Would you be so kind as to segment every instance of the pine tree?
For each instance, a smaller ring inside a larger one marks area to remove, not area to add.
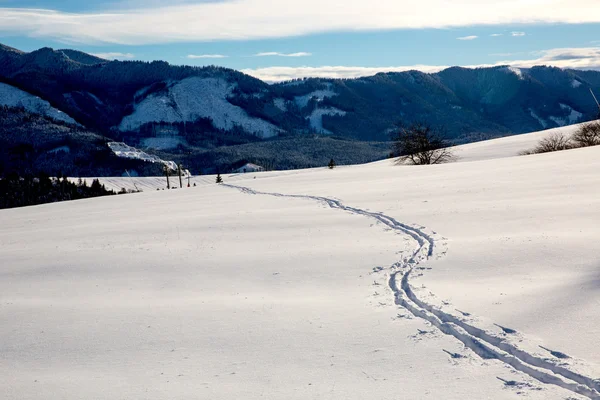
[[[335,161],[332,159],[331,159],[328,165],[329,170],[330,169],[334,169],[336,166]]]
[[[220,173],[218,173],[216,179],[216,183],[219,184],[223,183],[223,181],[221,177]]]

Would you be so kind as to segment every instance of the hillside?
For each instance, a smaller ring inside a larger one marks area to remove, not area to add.
[[[25,107],[28,111],[71,123],[77,123],[92,132],[168,159],[174,159],[199,170],[228,170],[231,165],[247,160],[283,169],[323,165],[323,159],[336,158],[348,163],[359,163],[373,160],[373,148],[377,148],[378,157],[385,158],[388,151],[379,151],[399,122],[424,121],[443,128],[451,141],[458,144],[573,124],[594,118],[598,111],[588,90],[600,91],[600,72],[567,70],[545,67],[522,69],[503,67],[473,69],[451,68],[432,75],[414,71],[399,73],[383,73],[370,77],[346,80],[308,79],[271,85],[236,71],[219,67],[172,66],[165,62],[109,61],[74,50],[56,50],[44,48],[28,53],[4,46],[0,46],[0,105]],[[320,155],[314,155],[314,141],[306,138],[315,135],[330,137]],[[337,151],[349,143],[354,143],[347,157]],[[304,160],[299,162],[296,153],[304,154]],[[298,147],[292,148],[285,144],[293,143]]]
[[[8,400],[29,398],[60,399],[170,398],[257,399],[461,399],[597,400],[600,396],[599,304],[600,300],[597,245],[600,236],[600,146],[529,156],[510,156],[520,140],[526,150],[535,140],[525,135],[463,146],[465,162],[431,166],[397,166],[387,161],[355,166],[224,176],[225,185],[214,184],[214,176],[199,177],[191,189],[157,191],[150,186],[143,193],[0,211],[0,292],[3,298],[0,307],[0,390]]]
[[[107,146],[108,139],[82,127],[30,112],[23,108],[0,106],[0,176],[10,173],[25,174],[36,174],[43,173],[55,176],[67,175],[72,176],[119,176],[127,170],[135,170],[142,174],[156,175],[161,173],[161,167],[153,164],[119,158]]]
[[[76,124],[75,120],[66,114],[51,106],[48,102],[12,86],[0,82],[0,106],[13,107],[20,107],[31,113],[41,115],[57,121],[61,121],[70,124]]]
[[[312,131],[366,140],[388,140],[387,132],[399,121],[425,120],[446,127],[449,137],[467,141],[473,135],[498,136],[560,126],[591,119],[598,112],[589,93],[590,88],[600,92],[600,72],[567,70],[545,67],[522,69],[503,67],[469,69],[454,67],[432,75],[414,71],[400,73],[382,73],[372,77],[345,80],[313,79],[270,85],[236,71],[224,68],[172,66],[164,62],[108,61],[73,50],[56,50],[45,48],[26,54],[4,46],[0,50],[0,79],[47,101],[85,126],[107,131],[115,127],[133,140],[140,139],[138,131],[145,124],[191,122],[199,118],[210,118],[217,129],[231,130],[234,126],[261,137],[268,137],[284,132]]]

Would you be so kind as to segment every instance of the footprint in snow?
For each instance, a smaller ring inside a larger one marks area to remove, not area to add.
[[[498,324],[493,324],[498,327],[506,334],[515,334],[518,332],[515,330],[510,328],[504,327]]]

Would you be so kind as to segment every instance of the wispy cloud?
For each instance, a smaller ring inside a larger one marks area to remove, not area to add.
[[[515,37],[519,37],[526,36],[526,33],[524,32],[513,31],[512,33],[511,31],[511,36]]]
[[[272,56],[285,57],[305,57],[312,56],[312,53],[304,52],[289,53],[271,52],[262,52],[254,55],[256,57],[268,57]]]
[[[360,0],[346,0],[342,8],[339,0],[235,0],[237,1],[177,2],[172,5],[141,5],[137,8],[78,13],[28,8],[0,8],[0,33],[26,35],[33,37],[48,38],[71,43],[84,43],[155,44],[159,43],[228,40],[245,40],[296,36],[328,32],[463,27],[476,25],[485,26],[508,24],[555,23],[600,23],[600,2],[596,0],[538,0],[534,1],[508,0],[499,8],[496,1],[452,0],[452,7],[447,7],[447,0],[379,0],[375,2]]]
[[[228,56],[219,54],[208,54],[196,55],[190,54],[186,56],[186,58],[191,59],[217,59],[228,58]]]
[[[492,37],[499,37],[504,35],[500,33],[495,33],[493,34],[489,35]]]
[[[108,52],[104,53],[91,53],[91,55],[104,59],[109,60],[113,60],[115,59],[120,60],[127,59],[131,59],[135,58],[134,54],[130,53],[112,52]]]
[[[478,36],[472,35],[470,36],[458,37],[457,40],[465,41],[469,41],[474,40],[478,38]]]
[[[241,70],[246,74],[254,76],[265,81],[276,82],[308,77],[339,78],[353,78],[371,76],[381,72],[401,72],[411,70],[417,70],[428,73],[438,72],[450,66],[419,65],[412,66],[371,67],[332,66],[314,67],[272,67]],[[574,69],[591,70],[600,70],[600,46],[590,48],[562,48],[539,51],[534,54],[535,58],[524,60],[509,61],[501,60],[494,63],[462,66],[468,68],[502,66],[508,66],[520,68],[529,68],[534,66],[543,65]]]
[[[519,63],[523,66],[546,65],[550,65],[563,68],[584,69],[600,69],[600,47],[592,47],[588,48],[561,48],[546,50],[534,53],[538,58],[531,60],[515,61],[512,63]]]

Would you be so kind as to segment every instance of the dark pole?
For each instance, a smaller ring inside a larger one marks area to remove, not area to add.
[[[167,165],[165,163],[164,168],[166,176],[167,184],[167,189],[170,189],[169,176],[169,169]]]
[[[593,91],[592,92],[592,88],[589,89],[597,105],[599,110],[598,113],[598,118],[600,118],[600,103],[596,97]]]
[[[181,188],[183,187],[182,182],[182,175],[181,164],[178,164],[178,171],[180,187]]]

